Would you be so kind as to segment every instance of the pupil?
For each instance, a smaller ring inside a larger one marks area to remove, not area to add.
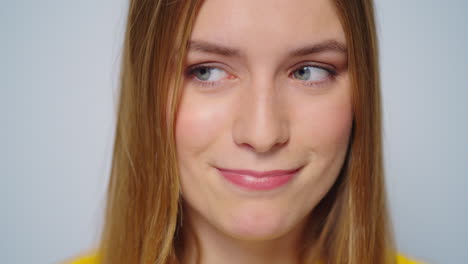
[[[304,67],[300,69],[299,69],[297,73],[298,73],[296,77],[298,77],[298,79],[305,80],[307,80],[310,76],[310,69],[309,71],[308,67]]]
[[[208,69],[209,68],[200,68],[199,71],[199,76],[200,74],[199,78],[203,80],[205,80],[209,79],[209,74],[210,76]]]

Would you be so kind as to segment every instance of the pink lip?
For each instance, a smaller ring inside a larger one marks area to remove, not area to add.
[[[229,169],[217,168],[224,178],[230,182],[234,184],[247,189],[256,190],[268,190],[280,187],[290,181],[298,172],[302,167],[290,170],[276,170],[268,171],[260,172],[262,171],[242,170],[235,170]]]

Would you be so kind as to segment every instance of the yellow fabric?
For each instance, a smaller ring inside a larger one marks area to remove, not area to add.
[[[71,264],[100,264],[96,255],[88,255],[75,260],[70,263]],[[412,260],[401,254],[397,255],[397,264],[424,264],[421,262],[419,262]]]
[[[68,264],[99,264],[99,263],[98,259],[96,255],[87,255],[89,256],[84,256],[72,261],[72,262]]]
[[[397,256],[397,264],[424,264],[421,262],[409,259],[405,256],[401,254],[400,254],[398,255]]]

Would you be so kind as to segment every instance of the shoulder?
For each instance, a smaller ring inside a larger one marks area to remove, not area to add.
[[[405,255],[400,253],[398,254],[397,255],[397,264],[424,264],[423,262],[417,261],[413,259],[411,259]]]
[[[63,263],[66,264],[98,264],[100,263],[97,255],[95,254],[87,254],[89,255],[84,255],[73,259],[70,261]]]
[[[98,256],[95,254],[91,254],[89,255],[82,256],[80,257],[75,259],[70,262],[64,264],[99,264]],[[421,262],[411,259],[405,255],[403,254],[398,254],[397,257],[397,264],[423,264],[425,263]]]

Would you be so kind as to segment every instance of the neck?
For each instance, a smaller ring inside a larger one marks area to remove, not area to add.
[[[235,238],[224,233],[203,219],[200,215],[193,211],[189,212],[184,216],[183,236],[183,241],[184,247],[181,259],[181,264],[236,264],[240,263],[259,264],[296,264],[300,263],[299,256],[300,243],[306,220],[304,220],[288,233],[280,237],[267,240],[243,240]]]

